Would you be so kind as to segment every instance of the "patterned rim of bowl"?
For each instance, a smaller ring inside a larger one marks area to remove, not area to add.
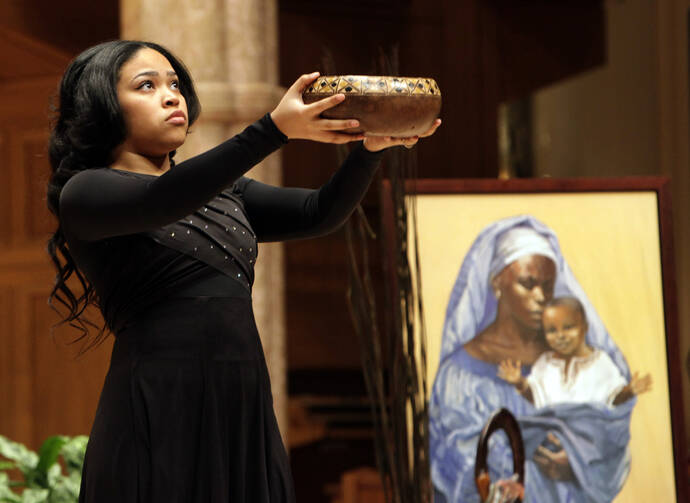
[[[434,79],[422,77],[362,76],[320,76],[304,91],[304,95],[321,95],[325,96],[340,93],[355,95],[397,95],[424,96],[441,96],[440,90]]]

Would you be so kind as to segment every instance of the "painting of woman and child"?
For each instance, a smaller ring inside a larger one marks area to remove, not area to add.
[[[624,192],[620,193],[416,195],[417,225],[428,356],[430,458],[435,503],[482,503],[476,489],[474,464],[479,435],[491,414],[506,407],[517,418],[525,448],[525,502],[602,502],[676,501],[657,205],[655,192]],[[512,452],[506,435],[495,434],[489,445],[488,467],[491,481],[506,480],[514,473]]]

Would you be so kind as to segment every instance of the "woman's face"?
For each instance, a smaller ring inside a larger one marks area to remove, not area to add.
[[[500,308],[506,310],[521,326],[538,331],[541,327],[542,315],[545,303],[552,299],[556,273],[556,267],[552,259],[539,255],[527,255],[516,260],[503,269],[493,280],[492,285],[499,301]]]
[[[154,157],[164,156],[184,143],[186,137],[188,125],[186,101],[179,88],[179,80],[169,61],[161,53],[149,48],[141,48],[121,68],[117,89],[118,97],[125,121],[127,133],[122,149],[145,156]]]

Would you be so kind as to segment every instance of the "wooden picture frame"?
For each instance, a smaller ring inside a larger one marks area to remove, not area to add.
[[[419,264],[427,340],[431,462],[435,501],[475,501],[468,479],[463,482],[463,470],[449,465],[451,459],[469,460],[458,453],[471,444],[472,437],[453,438],[458,446],[457,453],[448,438],[453,427],[440,420],[453,410],[460,415],[477,404],[479,398],[457,398],[458,404],[448,404],[448,396],[455,397],[446,386],[451,376],[455,387],[460,374],[475,372],[463,368],[466,356],[498,359],[468,346],[457,326],[465,326],[459,308],[473,284],[483,285],[486,304],[499,304],[500,293],[491,278],[467,273],[463,284],[457,276],[469,250],[489,265],[491,250],[478,242],[494,232],[495,248],[503,232],[508,228],[542,224],[556,238],[558,258],[553,298],[557,294],[559,277],[576,282],[566,291],[585,303],[585,312],[595,318],[587,327],[587,344],[593,352],[609,352],[628,384],[633,371],[652,375],[651,389],[629,401],[627,416],[611,403],[586,403],[578,408],[602,410],[601,414],[621,414],[623,424],[616,434],[629,433],[628,441],[620,443],[617,469],[601,464],[589,471],[587,462],[571,465],[573,485],[582,482],[588,487],[576,487],[592,498],[611,501],[687,501],[688,489],[676,292],[669,179],[663,176],[589,179],[443,179],[407,181],[404,187],[409,214],[416,217]],[[390,182],[384,179],[381,205],[388,279],[393,290],[398,281],[393,272],[396,246],[394,213]],[[572,406],[556,402],[543,409],[530,404],[540,422],[548,408],[554,421],[566,420],[553,411]],[[523,431],[531,435],[529,407],[520,405],[515,413]],[[533,458],[535,451],[526,458],[554,490],[560,483],[546,476]],[[488,392],[480,407],[499,402],[498,393]],[[477,333],[484,333],[497,319],[498,315],[477,325]],[[617,488],[611,488],[611,473],[620,477]],[[505,400],[524,400],[515,386],[515,396]],[[522,366],[523,376],[530,376],[531,366]],[[415,241],[408,238],[408,246],[413,254]],[[580,437],[575,436],[574,445],[582,445]],[[609,480],[596,480],[600,473]],[[475,391],[484,385],[477,381]]]

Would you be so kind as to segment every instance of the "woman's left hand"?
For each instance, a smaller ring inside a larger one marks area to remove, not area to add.
[[[575,479],[574,474],[570,465],[567,454],[560,440],[550,431],[547,435],[547,441],[559,450],[553,451],[542,444],[537,449],[533,457],[534,461],[544,474],[549,478],[556,480],[561,480],[565,481]]]
[[[402,137],[380,136],[366,136],[366,134],[363,142],[366,149],[373,152],[382,150],[390,147],[402,145],[408,148],[412,148],[420,138],[431,136],[441,124],[441,119],[437,118],[433,123],[431,127],[425,132],[417,136],[401,138]]]

